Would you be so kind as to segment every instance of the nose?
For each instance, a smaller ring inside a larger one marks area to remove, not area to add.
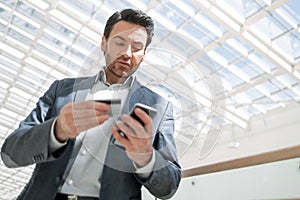
[[[130,58],[128,57],[132,57],[132,49],[131,45],[127,45],[127,48],[124,50],[123,55],[124,56]]]

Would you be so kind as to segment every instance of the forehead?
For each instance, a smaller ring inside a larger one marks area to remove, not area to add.
[[[131,40],[135,41],[146,42],[147,38],[147,34],[146,30],[143,26],[136,24],[124,21],[119,21],[114,25],[109,37],[112,38],[117,37],[121,37],[127,40]]]

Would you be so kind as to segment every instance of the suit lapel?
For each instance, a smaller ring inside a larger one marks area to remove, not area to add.
[[[124,103],[122,110],[122,114],[129,113],[129,112],[134,105],[136,103],[140,101],[141,98],[142,100],[143,94],[140,90],[137,90],[141,88],[141,84],[135,79],[133,84],[130,90],[129,91],[126,101]],[[139,93],[140,95],[136,94]]]
[[[73,102],[83,101],[85,100],[88,93],[94,84],[98,76],[96,74],[95,76],[89,77],[86,79],[82,81],[75,82],[74,85],[73,89],[74,91]]]

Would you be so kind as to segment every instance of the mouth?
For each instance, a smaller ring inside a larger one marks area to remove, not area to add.
[[[117,64],[118,62],[121,66],[121,67],[126,69],[127,67],[127,69],[130,68],[130,64],[128,62],[121,60],[117,60]]]
[[[131,70],[131,66],[127,61],[121,60],[116,60],[115,63],[115,73],[119,74],[117,75],[124,77],[122,76],[127,76],[128,74]]]

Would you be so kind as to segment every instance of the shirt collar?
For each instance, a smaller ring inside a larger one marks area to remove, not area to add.
[[[126,87],[130,89],[132,86],[135,79],[135,76],[133,75],[129,76],[124,82],[123,84],[109,84],[106,79],[106,74],[104,68],[105,68],[104,65],[97,75],[96,79],[95,80],[95,84],[99,81],[108,86],[109,88]]]

